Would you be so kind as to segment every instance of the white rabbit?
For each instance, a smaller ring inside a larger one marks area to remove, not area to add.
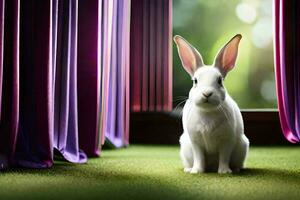
[[[222,83],[227,73],[234,67],[238,53],[238,46],[242,36],[238,34],[222,47],[218,53],[212,66],[204,65],[202,58],[198,51],[184,39],[180,36],[175,36],[174,40],[177,45],[178,51],[183,67],[190,75],[193,81],[193,86],[189,93],[189,97],[184,106],[182,119],[183,125],[183,133],[180,138],[180,156],[182,160],[185,172],[190,173],[197,173],[209,171],[216,171],[219,173],[226,173],[239,172],[243,167],[244,163],[249,147],[249,140],[244,134],[244,128],[242,116],[238,106],[232,98],[227,93]]]

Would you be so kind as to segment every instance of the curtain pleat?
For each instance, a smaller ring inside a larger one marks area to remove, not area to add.
[[[124,70],[125,76],[124,74],[125,81],[124,79],[125,88],[123,93],[121,94],[123,95],[122,99],[124,99],[124,106],[125,104],[123,116],[124,126],[124,134],[125,140],[124,144],[129,146],[130,118],[130,73],[131,69],[130,62],[130,30],[131,20],[130,22],[131,16],[131,0],[129,1],[129,0],[124,2],[124,8],[128,12],[124,12],[123,19],[124,24],[123,34],[126,39],[123,46],[122,47],[122,58],[124,61],[124,66],[126,70]]]
[[[0,158],[1,160],[0,167],[5,169],[8,165],[8,163],[13,161],[15,155],[17,136],[18,131],[19,113],[19,40],[20,4],[19,0],[11,0],[7,1],[3,0],[1,5],[4,6],[4,16],[5,22],[3,28],[4,38],[2,43],[3,55],[3,62],[2,67],[3,71],[1,79],[2,85],[1,113],[0,138]]]
[[[103,17],[102,22],[103,22],[102,26],[103,30],[102,42],[103,40],[102,47],[102,71],[102,102],[101,100],[102,106],[102,110],[100,118],[101,120],[100,128],[100,132],[105,134],[101,134],[101,142],[103,145],[105,141],[107,124],[108,122],[109,124],[107,112],[108,104],[108,92],[109,88],[111,57],[112,35],[112,23],[113,5],[113,1],[103,1],[103,6],[102,4],[103,12]]]
[[[299,57],[300,35],[300,3],[296,0],[287,1],[279,0],[274,0],[274,51],[276,80],[276,84],[278,104],[279,114],[283,133],[287,140],[293,143],[300,142],[300,73],[299,67],[300,63]]]
[[[131,77],[134,77],[134,80],[131,81],[132,85],[131,86],[130,98],[131,102],[131,109],[134,111],[140,111],[141,109],[142,89],[141,85],[142,81],[143,51],[142,52],[143,42],[143,29],[140,27],[143,27],[143,1],[133,0],[132,0],[131,17],[131,21],[130,32],[131,36],[130,45],[131,49],[130,49],[132,53],[130,54],[131,68]],[[131,37],[134,36],[134,39]]]
[[[43,168],[52,166],[52,124],[50,119],[52,115],[51,110],[51,61],[50,57],[51,49],[51,39],[50,35],[51,27],[51,6],[49,0],[43,3],[31,1],[25,3],[15,0],[11,1],[2,1],[0,5],[4,6],[2,17],[2,29],[4,36],[1,47],[2,47],[3,63],[2,67],[1,82],[3,83],[2,96],[0,132],[0,164],[1,168],[7,167],[9,163],[27,167]],[[38,31],[35,27],[39,27]]]
[[[54,89],[55,89],[54,96],[54,136],[53,145],[63,156],[67,161],[78,163],[82,163],[87,161],[87,157],[85,153],[79,149],[78,130],[78,116],[77,93],[77,41],[78,19],[78,4],[77,0],[65,0],[63,1],[59,1],[58,8],[58,18],[52,17],[58,19],[58,22],[53,23],[58,25],[57,30],[57,53],[54,65],[55,70]]]
[[[27,167],[42,168],[51,167],[53,155],[52,150],[53,124],[53,108],[52,104],[53,100],[52,88],[51,43],[51,15],[51,2],[42,3],[31,0],[26,2],[21,1],[20,10],[20,35],[19,39],[20,43],[19,49],[20,55],[19,64],[19,79],[20,83],[19,92],[19,103],[20,107],[17,140],[18,141],[16,146],[17,150],[15,161],[19,165]]]
[[[2,105],[2,93],[3,75],[3,61],[4,39],[4,20],[5,0],[0,0],[0,106]],[[2,111],[1,106],[0,108],[0,122],[1,120],[1,109]]]
[[[103,98],[105,111],[102,117],[103,127],[102,127],[106,137],[111,144],[116,147],[121,147],[129,144],[129,106],[128,102],[129,90],[129,29],[130,22],[129,20],[130,8],[130,1],[124,0],[114,0],[112,1],[104,2],[104,8],[108,15],[104,15],[104,27],[104,48],[107,52],[103,55],[103,69],[104,73],[103,88]]]
[[[142,94],[142,101],[141,103],[142,107],[142,111],[148,111],[149,105],[149,56],[149,42],[150,44],[149,37],[149,28],[150,14],[149,16],[150,1],[146,0],[147,1],[143,1],[142,8],[138,8],[143,10],[143,26],[139,28],[143,28],[142,31],[143,35],[142,46],[142,50],[143,54],[141,58],[142,58],[142,81],[141,85],[142,89],[141,88]],[[131,36],[132,39],[135,36]],[[153,0],[152,3],[154,2]],[[140,83],[135,83],[138,84]]]
[[[131,89],[130,94],[131,110],[135,112],[146,111],[172,111],[172,53],[171,49],[172,27],[172,0],[132,0],[131,13],[131,29],[130,52],[131,74],[130,85]]]
[[[166,111],[170,111],[173,109],[172,104],[173,100],[172,85],[173,76],[172,75],[173,72],[172,67],[172,37],[173,39],[172,32],[172,0],[163,0],[163,19],[160,20],[162,20],[164,25],[163,28],[163,32],[165,33],[163,36],[163,43],[164,47],[163,51],[163,55],[167,55],[163,60],[164,73],[163,81],[164,79],[163,88],[163,99],[163,110]]]
[[[101,109],[102,102],[101,93],[102,62],[101,64],[102,57],[101,52],[102,51],[101,44],[103,43],[102,32],[103,31],[101,25],[103,16],[102,4],[102,0],[88,0],[90,1],[79,0],[78,32],[78,75],[77,73],[78,80],[77,84],[78,90],[78,118],[79,138],[80,146],[88,156],[96,156],[100,154],[100,126],[100,113],[104,112]]]

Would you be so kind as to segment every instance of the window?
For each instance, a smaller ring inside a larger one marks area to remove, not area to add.
[[[173,0],[173,35],[180,35],[185,38],[199,50],[203,57],[205,64],[212,64],[215,56],[221,46],[237,33],[241,33],[243,38],[240,44],[238,61],[234,70],[230,72],[226,78],[225,85],[230,95],[234,98],[241,108],[277,108],[276,99],[274,70],[273,55],[273,37],[272,14],[272,0],[213,0],[209,1],[205,0],[193,0],[189,1],[181,0]],[[173,46],[173,64],[174,68],[173,75],[173,95],[174,107],[180,102],[182,96],[187,96],[192,84],[190,77],[184,70],[181,65],[175,44]]]

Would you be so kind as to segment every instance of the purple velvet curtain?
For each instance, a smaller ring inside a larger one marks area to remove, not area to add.
[[[2,39],[1,51],[3,59],[1,63],[1,81],[2,85],[1,100],[0,146],[0,164],[1,168],[5,168],[10,164],[15,164],[27,167],[33,167],[40,168],[52,166],[52,151],[53,115],[51,103],[53,101],[52,86],[51,39],[51,5],[49,1],[41,4],[39,0],[32,7],[33,1],[29,1],[24,5],[24,1],[14,0],[6,1],[2,0],[1,3],[2,16],[1,21],[2,27],[1,31],[4,35]]]
[[[288,141],[295,143],[300,141],[300,59],[299,55],[300,39],[300,2],[297,0],[282,1],[284,0],[274,0],[274,28],[275,38],[274,36],[275,64],[276,80],[278,104],[280,119],[282,128],[284,135]]]
[[[103,142],[106,136],[112,144],[118,147],[128,145],[129,115],[129,40],[130,0],[114,0],[110,1],[94,0],[87,1],[83,0],[0,0],[0,101],[1,105],[0,114],[0,169],[15,165],[24,167],[45,168],[52,166],[53,162],[53,148],[57,149],[63,158],[74,163],[83,163],[87,161],[87,156],[98,156]]]
[[[104,1],[103,7],[103,11],[105,13],[103,20],[103,49],[108,49],[110,50],[104,53],[102,67],[103,65],[104,82],[102,91],[103,93],[103,107],[105,110],[102,114],[102,120],[103,124],[102,129],[106,137],[108,142],[112,143],[113,146],[118,147],[129,145],[129,51],[130,12],[130,1],[126,0],[113,0],[109,1]],[[105,140],[103,136],[102,141]]]
[[[54,114],[53,118],[54,124],[53,146],[62,154],[64,158],[71,162],[79,163],[86,162],[87,156],[79,149],[78,134],[78,117],[77,94],[77,41],[78,19],[78,2],[73,0],[64,0],[62,1],[52,0],[53,10],[52,27],[53,39],[52,44],[54,48],[52,49],[53,53],[52,64],[52,87],[54,106]]]
[[[100,154],[100,148],[101,144],[100,139],[102,133],[99,131],[100,121],[101,92],[100,87],[102,78],[101,77],[101,42],[103,39],[101,36],[102,32],[101,25],[101,21],[103,13],[102,8],[102,0],[87,0],[89,1],[79,0],[78,3],[78,36],[77,59],[77,77],[78,99],[77,103],[78,107],[78,121],[79,145],[88,156],[96,156]]]
[[[172,42],[172,0],[132,0],[131,13],[131,41],[130,39],[131,46],[130,53],[131,71],[131,80],[130,84],[131,88],[131,110],[136,112],[141,111],[172,111],[172,52],[171,48]]]

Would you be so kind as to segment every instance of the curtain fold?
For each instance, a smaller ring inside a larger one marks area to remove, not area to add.
[[[172,53],[171,49],[172,39],[172,0],[132,0],[131,13],[131,38],[130,43],[131,47],[130,51],[131,75],[132,79],[130,81],[131,92],[130,96],[131,104],[131,110],[135,112],[144,111],[172,111]]]
[[[102,75],[101,71],[103,67],[101,62],[102,58],[101,53],[102,49],[101,45],[103,44],[102,31],[103,31],[101,26],[102,20],[104,14],[102,10],[102,0],[88,0],[90,1],[79,0],[78,5],[79,9],[78,18],[78,72],[77,76],[78,80],[77,84],[78,90],[78,114],[79,142],[81,147],[88,156],[98,156],[100,153],[101,140],[100,142],[101,133],[99,129],[100,127],[101,101],[102,100],[101,95]]]
[[[33,4],[33,1],[28,1],[26,5],[17,0],[12,1],[2,1],[1,4],[4,8],[2,11],[2,27],[1,32],[4,34],[1,46],[3,58],[1,65],[1,81],[3,84],[2,91],[0,133],[0,164],[1,168],[5,168],[10,164],[14,164],[27,167],[43,168],[52,166],[52,147],[51,134],[52,130],[51,125],[51,110],[50,101],[51,103],[50,80],[51,71],[50,64],[50,47],[51,39],[50,35],[51,27],[50,23],[51,19],[50,6],[50,2]],[[33,28],[39,26],[39,31]]]
[[[20,4],[19,0],[14,0],[8,1],[2,0],[1,5],[3,6],[2,13],[4,10],[4,14],[2,14],[2,21],[4,24],[4,26],[2,22],[2,33],[4,34],[1,47],[3,56],[3,59],[1,65],[2,76],[1,77],[2,88],[1,101],[1,123],[0,128],[1,132],[0,139],[0,158],[1,160],[0,167],[4,168],[8,166],[9,162],[13,162],[15,154],[16,147],[16,143],[18,131],[19,113],[19,40]]]
[[[112,35],[112,28],[113,0],[109,1],[103,1],[102,10],[103,8],[102,31],[103,29],[102,39],[103,43],[102,43],[101,47],[103,51],[101,51],[102,55],[102,89],[101,87],[102,97],[103,97],[101,102],[102,104],[101,106],[102,110],[100,118],[101,120],[100,128],[100,132],[105,134],[101,134],[101,144],[104,144],[106,135],[105,131],[106,131],[107,122],[108,123],[110,123],[107,118],[108,118],[107,114],[108,100],[109,80],[110,74],[111,57]]]
[[[58,18],[53,17],[53,22],[56,18],[58,21],[53,23],[58,25],[57,26],[56,44],[56,56],[55,63],[52,64],[55,72],[54,85],[54,136],[53,145],[63,156],[67,161],[78,163],[82,163],[87,161],[87,157],[85,153],[79,149],[78,130],[78,116],[77,93],[77,41],[78,19],[78,4],[77,0],[65,0],[60,2],[59,0],[58,7],[55,1],[53,1],[53,9],[58,9]]]
[[[287,140],[293,143],[300,142],[300,71],[299,69],[300,63],[299,55],[300,37],[299,38],[300,31],[300,2],[296,0],[285,1],[281,0],[274,0],[274,52],[275,64],[276,84],[278,104],[279,114],[283,133]]]
[[[3,76],[3,61],[4,39],[4,22],[5,0],[0,0],[0,106],[2,105],[2,94]],[[1,110],[2,112],[1,106],[0,108],[0,121],[1,119]]]
[[[104,42],[103,49],[108,51],[103,56],[103,71],[104,75],[103,86],[103,102],[105,110],[102,117],[103,124],[102,128],[109,143],[116,147],[121,147],[129,144],[129,103],[128,105],[129,97],[129,42],[130,10],[130,1],[124,0],[114,0],[110,1],[104,1],[103,10],[108,14],[104,16],[104,22],[103,26],[104,32]]]
[[[15,160],[16,164],[27,167],[41,168],[50,167],[53,161],[52,145],[53,129],[53,123],[52,100],[53,96],[52,91],[52,86],[51,45],[52,39],[51,35],[52,27],[51,22],[52,18],[51,7],[51,2],[47,1],[43,3],[31,0],[26,2],[20,0],[20,21],[19,25],[20,29],[19,36],[20,47],[14,51],[19,51],[20,56],[19,61],[19,78],[20,85],[18,93],[19,97],[19,116],[18,129]]]

